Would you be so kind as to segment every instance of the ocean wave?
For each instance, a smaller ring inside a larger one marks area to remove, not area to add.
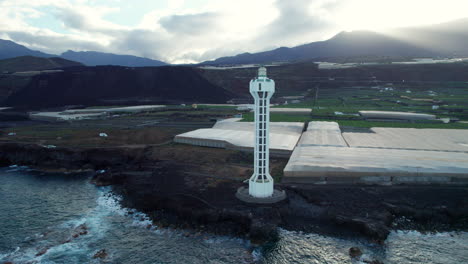
[[[400,236],[402,235],[412,237],[422,237],[426,238],[437,237],[444,237],[463,236],[468,236],[468,232],[462,231],[453,231],[445,232],[447,231],[441,232],[422,232],[414,230],[395,230],[390,232],[389,237],[390,238],[393,236]]]
[[[20,247],[16,247],[16,249],[10,252],[5,253],[1,254],[3,253],[0,253],[0,260],[2,261],[9,257],[13,255],[20,250]]]
[[[5,168],[3,168],[7,173],[23,171],[31,171],[32,169],[27,166],[11,165]]]
[[[64,255],[69,255],[70,263],[81,263],[78,261],[72,261],[75,255],[89,254],[94,249],[90,245],[97,242],[105,236],[107,231],[111,228],[109,217],[113,215],[125,216],[127,211],[121,207],[119,197],[111,194],[110,188],[101,188],[99,192],[95,207],[84,215],[80,217],[66,221],[59,225],[51,228],[43,233],[35,234],[32,238],[27,237],[24,241],[28,244],[28,248],[18,249],[5,255],[0,255],[0,260],[5,261],[7,260],[21,263],[28,261],[35,261],[39,263],[56,263],[48,258],[49,256]]]

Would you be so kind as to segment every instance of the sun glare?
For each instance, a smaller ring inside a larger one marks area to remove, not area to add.
[[[336,16],[337,23],[345,30],[363,30],[384,31],[387,29],[402,27],[409,27],[435,24],[466,17],[466,10],[468,10],[468,1],[464,0],[431,1],[425,0],[414,0],[410,1],[404,0],[382,1],[378,0],[354,0],[340,6],[337,11]],[[464,7],[454,9],[453,6]]]

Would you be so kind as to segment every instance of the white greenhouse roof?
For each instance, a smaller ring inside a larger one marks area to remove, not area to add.
[[[413,120],[432,120],[437,119],[435,115],[416,113],[404,112],[382,111],[359,111],[360,115],[366,118],[381,119],[392,119]]]
[[[356,148],[305,146],[298,146],[294,151],[284,171],[283,182],[307,182],[322,181],[326,182],[341,181],[346,182],[353,181],[365,183],[375,181],[379,183],[392,182],[418,182],[422,183],[451,182],[461,178],[468,180],[468,153],[411,150],[364,148]]]
[[[349,132],[341,133],[338,124],[331,122],[310,122],[306,132],[304,132],[287,165],[284,170],[283,182],[310,183],[337,183],[341,182],[390,184],[395,183],[441,183],[468,182],[468,130],[435,129],[391,128],[371,128],[368,133],[362,132]]]
[[[449,151],[455,151],[468,152],[468,130],[454,129],[427,129],[405,128],[372,128],[370,133],[358,133],[346,132],[342,135],[350,147],[382,148],[391,149],[403,149],[426,150]]]
[[[254,122],[230,122],[222,121],[216,123],[213,128],[207,129],[199,129],[189,132],[177,135],[174,140],[176,142],[196,145],[225,148],[253,149],[254,145]],[[272,152],[276,151],[283,151],[292,152],[300,137],[303,129],[304,124],[299,122],[275,122],[270,124],[270,148]]]
[[[270,113],[276,113],[293,114],[310,114],[312,111],[312,109],[308,108],[270,108]]]

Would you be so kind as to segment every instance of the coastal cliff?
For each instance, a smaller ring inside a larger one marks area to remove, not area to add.
[[[147,214],[159,225],[193,229],[215,233],[249,237],[252,241],[262,241],[275,239],[277,235],[277,227],[293,230],[339,235],[348,234],[359,234],[379,243],[385,240],[391,229],[412,229],[432,231],[453,230],[468,230],[468,189],[464,186],[371,186],[345,185],[304,185],[278,184],[277,187],[287,191],[288,200],[278,204],[257,206],[245,204],[235,198],[234,193],[251,172],[244,166],[238,165],[248,162],[249,156],[233,151],[186,146],[174,144],[160,147],[118,147],[77,149],[79,148],[49,148],[34,144],[0,143],[0,166],[8,166],[13,164],[29,166],[34,169],[61,172],[92,170],[102,170],[94,175],[90,182],[98,186],[112,185],[114,192],[123,195],[122,206],[134,208]],[[283,160],[272,160],[273,165],[282,164]],[[242,177],[233,177],[240,174]]]

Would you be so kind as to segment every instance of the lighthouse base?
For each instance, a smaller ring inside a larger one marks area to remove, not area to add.
[[[272,204],[277,203],[286,199],[286,193],[284,190],[282,191],[275,189],[274,188],[273,193],[271,196],[262,198],[258,198],[250,195],[249,193],[249,189],[245,187],[240,187],[237,191],[236,193],[236,197],[240,200],[247,203],[256,204]]]

